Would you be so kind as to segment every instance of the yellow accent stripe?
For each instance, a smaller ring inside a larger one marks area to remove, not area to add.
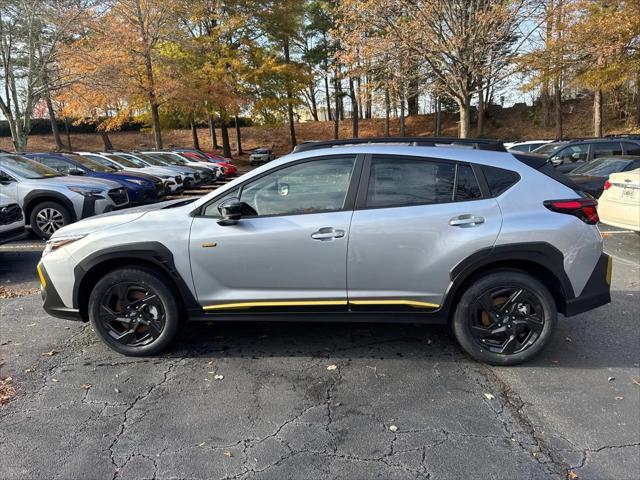
[[[256,302],[233,303],[212,305],[203,307],[206,310],[242,308],[263,307],[290,306],[313,306],[317,305],[324,306],[339,305],[337,306],[347,305],[347,300],[328,300],[324,301],[320,300],[318,301],[278,301]]]
[[[439,308],[440,305],[426,302],[415,301],[409,300],[350,300],[349,303],[355,305],[400,305],[411,306],[417,308]]]
[[[608,286],[611,286],[612,270],[612,257],[610,256],[609,255],[608,260],[606,276],[606,282]]]
[[[345,306],[349,304],[358,305],[398,305],[411,306],[417,308],[439,308],[440,305],[431,303],[408,300],[319,300],[315,301],[278,301],[250,302],[234,303],[211,305],[203,307],[203,310],[236,309],[260,307],[303,306]]]
[[[37,272],[41,283],[43,287],[46,287],[46,282],[45,278],[41,269],[41,265],[40,262],[37,266]]]

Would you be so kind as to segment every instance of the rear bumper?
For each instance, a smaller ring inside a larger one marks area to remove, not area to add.
[[[567,299],[565,309],[562,313],[567,317],[579,314],[596,308],[611,302],[610,290],[612,267],[612,260],[609,255],[602,253],[590,277],[581,294],[577,297],[573,299]]]
[[[37,271],[41,282],[41,295],[43,302],[43,309],[50,315],[57,318],[79,321],[83,320],[79,310],[73,308],[69,308],[65,306],[58,293],[52,283],[46,271],[40,262],[37,267]]]

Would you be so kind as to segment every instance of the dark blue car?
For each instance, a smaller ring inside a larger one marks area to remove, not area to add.
[[[106,179],[118,182],[126,188],[131,204],[136,204],[157,201],[164,191],[164,186],[162,180],[154,176],[143,173],[134,173],[114,170],[90,159],[73,153],[64,153],[48,152],[46,153],[24,153],[26,157],[44,164],[62,173],[70,175],[80,175]]]

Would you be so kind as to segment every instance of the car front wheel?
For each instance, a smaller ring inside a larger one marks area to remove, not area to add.
[[[167,348],[177,335],[180,323],[180,312],[175,298],[169,287],[169,282],[161,273],[141,268],[121,268],[109,272],[98,281],[90,295],[88,309],[91,322],[95,330],[104,342],[113,349],[122,354],[132,356],[143,356],[156,354]]]
[[[30,219],[30,224],[35,234],[46,240],[50,238],[52,234],[62,227],[72,223],[72,218],[70,212],[60,203],[53,201],[48,201],[36,205],[31,212]]]
[[[549,342],[557,321],[557,313],[555,301],[546,287],[535,278],[527,274],[513,271],[489,274],[475,281],[462,295],[456,308],[453,320],[453,331],[462,348],[476,360],[493,365],[516,365],[530,360],[542,351]]]

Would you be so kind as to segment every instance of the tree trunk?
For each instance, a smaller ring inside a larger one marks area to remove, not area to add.
[[[237,115],[235,115],[235,126],[237,145],[237,150],[236,152],[238,156],[240,156],[244,153],[242,149],[241,136],[241,131],[239,121],[239,119]]]
[[[352,105],[352,138],[358,138],[359,134],[359,118],[358,103],[356,94],[354,86],[353,78],[349,76],[349,83],[350,93]]]
[[[160,126],[159,110],[159,106],[156,102],[154,94],[149,94],[150,102],[152,101],[155,103],[151,103],[152,125],[153,132],[154,136],[155,149],[159,150],[163,148]]]
[[[602,106],[603,94],[601,89],[597,89],[594,93],[593,113],[594,131],[594,137],[602,137],[603,129],[603,111]]]
[[[45,97],[45,101],[47,108],[51,126],[51,128],[55,143],[56,147],[56,151],[64,150],[64,145],[62,142],[57,122],[53,105],[48,91]]]
[[[71,139],[69,125],[69,119],[66,117],[64,118],[65,134],[66,132],[68,150],[72,152],[72,148]]]
[[[328,121],[332,121],[331,100],[329,89],[329,77],[328,72],[324,77],[325,88],[326,106],[326,120]]]
[[[440,98],[436,97],[435,103],[435,107],[434,124],[435,122],[434,131],[434,136],[441,136],[442,134],[441,117],[441,107]]]
[[[340,122],[339,107],[338,81],[337,70],[334,75],[335,104],[334,125],[334,139],[338,140],[339,136],[339,126]]]
[[[362,93],[362,80],[361,76],[358,76],[357,79],[357,94],[356,92],[357,97],[358,111],[358,115],[360,119],[363,118],[364,112],[363,108]]]
[[[289,126],[290,134],[290,141],[292,149],[297,145],[296,135],[295,128],[293,106],[293,95],[290,87],[287,85],[287,109]],[[289,40],[287,36],[284,42],[284,51],[285,63],[289,65],[290,61]]]
[[[214,118],[211,114],[209,117],[209,128],[212,146],[213,149],[218,149],[220,148],[218,144],[217,139],[215,127],[215,122]]]
[[[105,131],[100,131],[99,133],[103,142],[104,147],[105,151],[109,151],[113,150],[113,146],[111,142],[107,132]]]
[[[400,114],[399,121],[400,137],[406,137],[405,124],[405,91],[404,86],[401,89],[401,94],[399,98],[400,104]]]
[[[418,115],[419,111],[419,82],[416,78],[409,83],[409,89],[407,97],[407,106],[408,116]]]
[[[372,95],[371,86],[370,86],[368,81],[367,80],[366,89],[366,107],[365,116],[368,120],[372,118]]]
[[[197,127],[194,121],[192,119],[190,123],[192,138],[193,148],[199,150],[200,150],[199,138],[198,137]]]
[[[385,111],[384,132],[384,136],[389,138],[390,134],[390,120],[391,104],[390,95],[388,87],[385,90],[385,98],[384,96],[385,104]]]
[[[478,95],[478,107],[477,130],[477,137],[482,137],[484,134],[484,122],[485,112],[484,93],[484,89],[481,89]]]
[[[563,129],[562,106],[562,95],[559,75],[557,75],[555,81],[554,90],[555,100],[554,98],[555,118],[555,140],[563,140]]]
[[[337,73],[336,72],[336,93],[337,107],[337,111],[339,114],[340,120],[344,121],[345,118],[344,113],[344,108],[343,95],[341,79],[337,79]]]
[[[640,71],[639,71],[636,78],[636,125],[640,127]]]
[[[231,146],[230,145],[228,128],[225,120],[225,116],[221,114],[221,134],[223,146],[223,151],[224,157],[228,158],[232,158]]]
[[[314,86],[313,82],[309,87],[309,96],[311,107],[311,114],[314,121],[319,121],[317,103]]]
[[[466,95],[463,99],[456,99],[459,109],[459,138],[469,138],[471,128],[470,113],[470,96]]]

